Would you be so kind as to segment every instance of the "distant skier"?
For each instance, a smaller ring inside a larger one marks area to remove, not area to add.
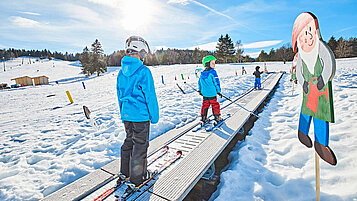
[[[203,101],[201,111],[201,119],[202,123],[206,123],[208,121],[207,116],[208,110],[210,106],[211,105],[212,105],[212,109],[215,121],[218,123],[222,120],[220,112],[220,106],[218,102],[217,103],[217,98],[216,96],[217,94],[222,97],[220,83],[217,73],[214,69],[215,67],[215,62],[216,58],[211,55],[207,55],[209,56],[204,57],[202,62],[204,67],[205,67],[205,70],[201,72],[201,74],[200,78],[198,82],[199,90],[198,92],[203,96]]]
[[[244,74],[248,74],[247,73],[245,69],[243,65],[242,68],[242,75]]]
[[[126,137],[121,147],[121,163],[120,172],[127,177],[130,177],[130,181],[137,186],[141,184],[148,177],[147,172],[147,151],[149,144],[149,136],[150,122],[156,124],[159,119],[159,110],[153,78],[151,72],[148,67],[144,66],[142,61],[150,51],[148,44],[143,38],[136,36],[132,36],[126,40],[125,52],[126,50],[126,56],[122,58],[121,63],[122,68],[119,73],[117,79],[117,93],[119,104],[121,118],[124,123],[126,133]]]
[[[265,72],[261,71],[259,71],[260,67],[258,66],[256,66],[256,71],[254,71],[253,75],[255,75],[255,78],[254,89],[261,89],[261,74]]]

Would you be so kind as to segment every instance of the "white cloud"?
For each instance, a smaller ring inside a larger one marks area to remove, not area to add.
[[[251,57],[252,58],[257,58],[259,55],[261,51],[257,52],[247,53],[244,53],[244,55],[247,55]]]
[[[40,14],[39,13],[31,12],[24,12],[20,11],[19,13],[30,15],[32,15],[39,16]]]
[[[245,49],[249,49],[260,48],[267,47],[271,46],[276,45],[282,42],[282,40],[274,40],[270,41],[265,41],[255,42],[247,44],[243,44],[242,48]]]
[[[67,3],[66,4],[62,4],[61,7],[62,11],[72,18],[78,20],[92,23],[97,24],[101,22],[101,15],[89,8],[83,6]]]
[[[267,1],[261,0],[253,0],[251,1],[247,1],[246,3],[235,6],[229,7],[228,9],[223,12],[228,13],[238,13],[236,12],[243,13],[257,13],[268,12],[279,11],[288,9],[285,2],[281,2],[278,4],[273,4]]]
[[[193,0],[169,0],[168,3],[175,4],[177,4],[188,5],[189,3],[190,2],[207,9],[212,12],[216,14],[224,17],[234,21],[235,20],[231,17],[210,7],[197,1]]]
[[[193,46],[185,49],[194,50],[195,48],[199,48],[201,50],[213,51],[216,50],[217,42],[212,42],[204,44]]]
[[[34,20],[30,19],[17,16],[12,16],[11,15],[10,20],[12,23],[13,24],[19,27],[29,28],[31,27],[35,27],[40,25],[40,23]]]
[[[120,0],[87,0],[90,2],[98,4],[104,5],[115,8],[118,7],[119,7],[120,4]]]
[[[177,4],[188,5],[189,4],[189,0],[169,0],[168,3],[171,4],[169,3],[173,4]]]

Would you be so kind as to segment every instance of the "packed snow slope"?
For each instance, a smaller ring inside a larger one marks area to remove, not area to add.
[[[274,95],[261,114],[244,142],[238,143],[230,155],[230,163],[226,170],[221,174],[221,182],[217,190],[210,200],[263,200],[267,201],[272,200],[293,200],[315,200],[315,167],[314,148],[308,149],[297,140],[297,131],[302,99],[302,87],[298,86],[292,95],[292,84],[289,80],[291,76],[283,76]],[[330,124],[330,146],[336,154],[338,162],[336,166],[332,166],[320,159],[320,176],[321,200],[329,200],[333,201],[342,200],[350,201],[357,200],[357,128],[357,59],[337,60],[337,71],[333,83],[333,92],[336,123]],[[313,126],[311,126],[309,135],[313,141]]]
[[[120,147],[125,137],[125,132],[120,117],[116,94],[116,78],[120,68],[111,67],[104,75],[86,77],[82,74],[78,62],[54,61],[45,60],[29,64],[25,62],[20,66],[22,58],[6,62],[6,72],[0,72],[0,82],[13,83],[12,78],[27,76],[33,77],[42,75],[49,76],[50,85],[32,86],[0,91],[0,129],[0,200],[38,200],[81,177],[120,157]],[[239,200],[252,199],[275,200],[286,194],[284,198],[294,200],[305,199],[302,192],[306,192],[308,198],[313,197],[313,168],[313,151],[300,145],[296,137],[297,120],[301,102],[301,86],[295,87],[294,97],[290,92],[292,85],[288,80],[290,75],[286,75],[268,107],[264,110],[247,140],[235,149],[228,171],[222,173],[222,182],[218,190],[212,198],[226,200],[225,195]],[[356,138],[352,134],[352,126],[356,121],[356,101],[355,80],[357,59],[337,60],[337,72],[334,82],[336,123],[331,125],[331,145],[338,158],[338,167],[330,167],[321,162],[321,188],[322,194],[334,195],[338,198],[348,199],[354,196],[351,189],[356,189],[356,174],[350,167],[356,167],[357,159],[353,160],[352,154],[356,154]],[[197,93],[183,83],[182,73],[186,82],[196,87],[198,80],[194,73],[198,65],[171,65],[150,67],[154,78],[160,109],[160,123],[151,126],[151,139],[193,120],[199,116],[202,99]],[[254,83],[253,71],[256,65],[260,65],[262,71],[264,66],[261,62],[241,65],[217,65],[216,69],[221,81],[222,93],[231,98],[237,96],[252,87]],[[268,71],[289,71],[291,63],[272,62],[267,64]],[[96,131],[83,114],[82,105],[88,106],[100,129]],[[270,159],[269,154],[274,148],[278,149],[282,162],[276,156]],[[234,164],[243,165],[242,158],[247,157],[244,161],[250,164],[249,168],[242,167],[236,168]],[[65,91],[70,91],[75,103],[70,104]],[[248,71],[247,75],[241,75],[242,65]],[[252,154],[239,153],[246,147]],[[187,94],[182,93],[176,85],[177,82]],[[257,182],[257,190],[251,189],[253,182]],[[269,186],[269,181],[276,183],[276,187]],[[289,147],[284,139],[291,140]],[[302,189],[306,183],[309,191]],[[256,163],[260,163],[258,167],[250,167]],[[324,175],[328,169],[332,174]],[[231,192],[232,184],[237,188]],[[255,134],[255,127],[261,128]],[[247,177],[237,177],[236,174],[240,174]],[[292,178],[298,181],[290,183]],[[165,81],[162,85],[162,75]],[[252,175],[258,170],[258,175]],[[86,89],[83,88],[82,81],[85,85]],[[246,143],[253,143],[249,147]]]

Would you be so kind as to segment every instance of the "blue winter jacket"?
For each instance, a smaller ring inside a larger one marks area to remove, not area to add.
[[[150,122],[156,124],[159,120],[159,109],[155,89],[153,78],[150,69],[144,65],[142,61],[138,59],[133,57],[125,56],[121,61],[122,68],[119,73],[117,79],[117,93],[122,121],[140,122],[152,120]]]
[[[198,82],[199,88],[199,90],[204,97],[213,97],[217,95],[217,93],[219,93],[221,92],[220,83],[217,73],[214,69],[212,69],[210,70],[201,72],[201,74],[200,78]]]

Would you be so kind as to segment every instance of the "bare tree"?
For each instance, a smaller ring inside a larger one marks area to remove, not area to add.
[[[236,49],[236,56],[235,54],[238,63],[242,63],[243,57],[244,49],[242,49],[242,45],[243,46],[241,42],[241,40],[238,40],[235,45]]]
[[[344,58],[349,57],[352,53],[352,47],[347,40],[345,40],[341,37],[338,41],[338,42],[335,52],[336,55],[334,55],[338,58]]]

